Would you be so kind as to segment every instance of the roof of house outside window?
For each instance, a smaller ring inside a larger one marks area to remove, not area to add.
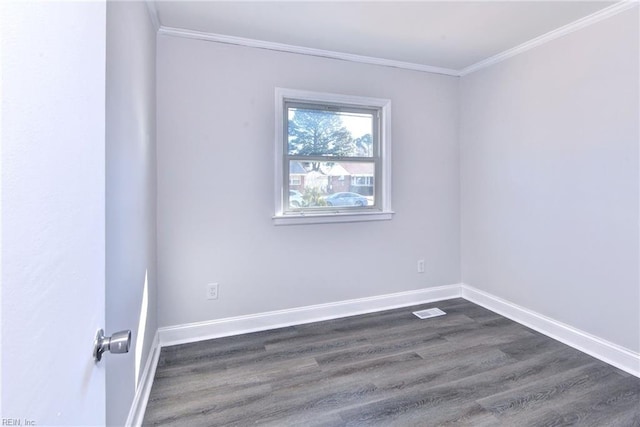
[[[289,171],[290,175],[303,175],[307,174],[307,172],[304,168],[300,163],[301,162],[293,161],[290,164],[290,169]]]
[[[362,176],[374,176],[373,168],[371,163],[349,162],[344,162],[340,165],[348,172],[347,175]]]

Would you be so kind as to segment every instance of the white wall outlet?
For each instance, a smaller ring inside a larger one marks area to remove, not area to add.
[[[218,283],[208,283],[206,289],[206,298],[210,300],[217,299],[218,299]]]
[[[424,273],[425,271],[425,261],[423,260],[418,260],[417,263],[417,272],[420,273]]]

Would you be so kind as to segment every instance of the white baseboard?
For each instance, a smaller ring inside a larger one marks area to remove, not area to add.
[[[158,362],[161,349],[159,332],[156,332],[143,370],[137,387],[135,393],[131,408],[125,425],[128,426],[138,427],[142,425],[143,420]]]
[[[640,378],[640,354],[555,320],[465,284],[461,284],[461,290],[462,298],[481,306],[539,332],[631,374]]]
[[[356,315],[414,305],[430,302],[461,297],[461,284],[443,286],[370,297],[296,308],[215,320],[190,324],[159,328],[160,344],[164,346],[179,344],[266,330]]]
[[[570,346],[631,374],[640,378],[640,354],[505,300],[465,284],[450,285],[378,296],[255,314],[168,327],[159,328],[154,339],[127,421],[127,426],[141,426],[160,353],[161,347],[222,337],[279,328],[409,306],[461,297]]]

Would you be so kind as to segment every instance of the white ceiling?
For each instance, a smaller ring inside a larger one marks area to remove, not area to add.
[[[607,1],[453,1],[446,1],[176,1],[156,1],[155,6],[161,28],[172,28],[329,51],[454,70],[461,70],[606,8],[616,2]]]

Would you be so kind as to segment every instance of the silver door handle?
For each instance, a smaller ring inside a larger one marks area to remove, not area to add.
[[[108,351],[115,354],[126,353],[129,351],[131,340],[131,331],[129,330],[120,331],[115,333],[110,337],[105,337],[104,332],[101,328],[97,333],[94,343],[94,347],[93,356],[96,361],[100,361],[104,352]]]

